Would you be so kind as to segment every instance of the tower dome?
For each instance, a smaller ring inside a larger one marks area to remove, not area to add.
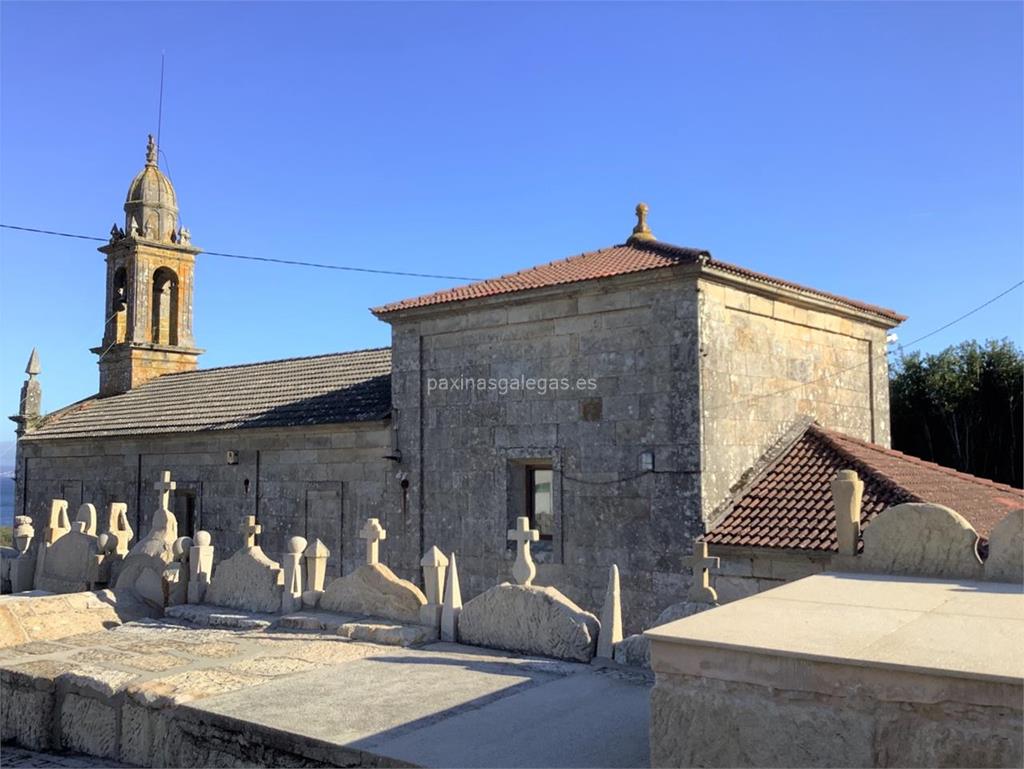
[[[173,242],[177,240],[178,220],[178,209],[175,191],[169,180],[158,168],[157,147],[151,134],[148,139],[146,165],[133,179],[129,188],[124,207],[125,213],[125,233],[137,237],[152,241]]]

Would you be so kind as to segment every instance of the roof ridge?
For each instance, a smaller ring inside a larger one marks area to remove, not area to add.
[[[918,502],[927,502],[924,498],[914,493],[881,471],[855,455],[836,441],[835,435],[845,438],[849,437],[837,431],[829,431],[816,422],[809,426],[808,432],[811,432],[830,449],[839,455],[850,465],[850,469],[858,470],[860,474],[868,475],[877,483],[898,491]]]
[[[846,440],[866,448],[919,465],[938,472],[983,486],[997,489],[1024,497],[1024,489],[1019,489],[1015,487],[961,471],[933,462],[878,444],[856,438],[834,430],[815,425],[817,430],[834,443],[836,435],[841,440]],[[846,455],[851,456],[848,451],[842,450],[842,447],[837,447]],[[876,475],[880,472],[875,470]]]
[[[191,375],[198,375],[210,372],[272,364],[283,363],[334,357],[339,357],[371,352],[390,351],[391,347],[390,345],[378,347],[330,353],[325,353],[310,355],[234,364],[166,374],[143,384],[128,392],[133,392],[145,386],[151,382],[165,381],[174,378],[179,378]]]
[[[767,283],[782,286],[797,291],[824,298],[851,307],[865,311],[886,316],[899,322],[905,321],[908,317],[889,308],[861,301],[823,290],[804,285],[797,282],[760,272],[738,265],[720,260],[712,257],[709,266],[714,267]]]

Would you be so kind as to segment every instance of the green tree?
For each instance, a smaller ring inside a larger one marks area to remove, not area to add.
[[[1024,355],[1010,340],[989,340],[983,345],[972,339],[934,354],[913,353],[899,356],[890,370],[890,389],[893,448],[903,452],[975,475],[1020,487],[1024,484],[1022,462],[1024,458],[1022,398],[1024,394]]]

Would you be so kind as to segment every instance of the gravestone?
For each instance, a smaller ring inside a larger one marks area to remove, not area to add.
[[[683,561],[692,571],[687,600],[670,605],[659,614],[652,626],[656,627],[715,608],[718,604],[717,593],[710,583],[711,576],[719,567],[719,558],[708,556],[707,542],[699,540],[694,543],[693,553]],[[628,636],[615,646],[614,659],[621,664],[642,667],[650,667],[650,641],[641,633]]]
[[[993,529],[989,538],[989,552],[984,568],[986,580],[1014,583],[1024,583],[1024,508],[1009,512]]]
[[[100,552],[98,539],[95,535],[96,521],[94,505],[84,503],[80,508],[71,530],[57,539],[47,549],[41,573],[36,576],[34,588],[55,593],[71,593],[89,590],[96,583]]]
[[[281,565],[270,559],[256,542],[256,537],[262,530],[262,526],[257,524],[254,516],[245,516],[240,527],[244,545],[232,556],[215,567],[210,585],[206,592],[206,601],[211,604],[257,612],[276,613],[281,610],[284,581]]]
[[[555,588],[505,583],[494,587],[464,604],[458,618],[458,636],[461,643],[581,662],[588,662],[594,657],[600,625],[596,616],[583,610]]]
[[[367,542],[366,563],[352,573],[334,580],[329,584],[320,599],[319,604],[321,609],[343,613],[352,613],[395,620],[401,622],[417,624],[421,622],[421,609],[428,601],[420,589],[411,582],[399,578],[386,565],[379,563],[379,542],[386,539],[386,530],[381,527],[378,519],[370,518],[359,534]]]
[[[978,536],[969,522],[953,510],[937,504],[921,503],[905,503],[886,509],[867,525],[862,534],[863,552],[856,560],[857,568],[876,573],[921,576],[939,578],[982,579],[984,572],[982,563],[977,553]]]
[[[154,489],[159,492],[159,507],[154,514],[150,531],[132,547],[124,561],[115,583],[115,592],[120,600],[141,602],[152,609],[161,611],[167,605],[168,587],[164,578],[164,570],[175,560],[174,543],[178,539],[176,518],[168,508],[170,493],[175,487],[169,471],[163,471],[160,481],[154,483]]]

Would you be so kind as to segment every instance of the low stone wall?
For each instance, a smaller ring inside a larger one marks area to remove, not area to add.
[[[653,767],[876,767],[911,766],[1021,767],[1024,756],[1024,660],[1018,647],[1024,596],[1019,585],[859,574],[821,574],[646,631],[657,681],[652,694],[650,736]]]
[[[119,601],[111,590],[67,594],[49,595],[38,591],[0,597],[0,649],[34,641],[51,641],[78,634],[109,629],[131,619],[149,616],[144,607],[133,605],[127,606],[124,600]]]
[[[768,549],[709,547],[709,553],[720,558],[720,563],[715,573],[714,585],[721,603],[727,603],[777,587],[788,582],[822,572],[830,567],[831,555],[813,556],[772,551]]]
[[[836,687],[837,694],[806,690],[803,686],[784,687],[687,675],[659,673],[652,695],[651,739],[653,767],[758,767],[771,766],[816,767],[891,767],[916,766],[1021,767],[1022,758],[1022,687],[966,681],[956,696],[920,697],[937,686],[934,678],[889,672],[873,677],[858,669],[815,665],[801,671],[801,676],[833,682],[841,674],[849,677],[849,687]],[[779,663],[779,671],[793,663]]]

